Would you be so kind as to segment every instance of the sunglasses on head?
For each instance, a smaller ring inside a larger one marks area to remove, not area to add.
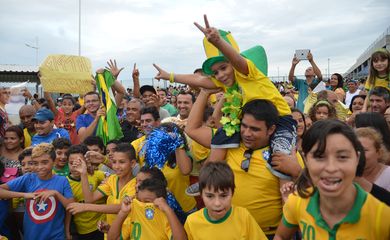
[[[253,150],[251,149],[249,149],[245,151],[244,154],[245,159],[241,162],[241,169],[245,171],[246,172],[248,172],[250,163],[251,156],[252,158]]]

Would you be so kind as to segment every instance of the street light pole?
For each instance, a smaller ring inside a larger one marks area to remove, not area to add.
[[[81,53],[81,0],[79,0],[79,35],[78,50],[78,54],[80,57]]]
[[[39,41],[37,36],[36,38],[36,44],[35,46],[25,43],[26,46],[30,48],[32,48],[36,50],[36,66],[38,66],[38,59],[39,45]]]
[[[328,58],[328,78],[330,78],[330,58]]]

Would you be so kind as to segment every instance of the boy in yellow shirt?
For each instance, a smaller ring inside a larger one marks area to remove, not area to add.
[[[185,224],[185,229],[189,240],[206,239],[267,239],[267,238],[251,214],[244,208],[231,205],[232,198],[235,186],[234,181],[234,175],[230,167],[224,162],[208,162],[201,170],[199,178],[200,192],[206,208],[204,208],[188,216],[187,220]]]
[[[167,192],[164,183],[158,179],[145,179],[138,187],[135,200],[127,196],[126,196],[122,203],[121,209],[116,218],[112,224],[108,233],[108,239],[130,239],[136,239],[140,240],[145,239],[167,239],[186,239],[186,235],[183,227],[176,216],[174,212],[168,205],[166,201]],[[131,218],[132,226],[125,229],[121,227],[127,217]]]
[[[90,189],[88,180],[87,167],[85,161],[80,161],[75,170],[79,172],[81,177],[82,192],[86,203],[73,203],[66,209],[73,214],[88,211],[92,211],[106,213],[106,222],[109,226],[116,217],[116,215],[120,209],[121,205],[120,204],[125,196],[131,196],[135,194],[135,186],[136,182],[133,176],[132,171],[136,164],[134,147],[127,143],[120,143],[116,147],[112,157],[113,161],[112,165],[116,173],[111,175],[93,191]],[[106,205],[102,204],[91,204],[97,201],[106,198]]]
[[[82,190],[81,178],[80,173],[75,169],[79,166],[79,161],[85,161],[84,156],[89,149],[84,145],[72,145],[68,150],[66,154],[69,164],[69,168],[70,172],[67,178],[71,187],[75,201],[79,203],[84,203],[84,198]],[[102,213],[91,211],[80,213],[73,215],[73,221],[75,225],[77,233],[72,234],[74,238],[79,239],[93,239],[95,240],[104,239],[104,234],[97,229],[97,223],[102,217]],[[88,180],[89,186],[91,191],[95,191],[100,184],[105,178],[105,174],[99,170],[94,170],[90,167],[88,170]],[[104,198],[102,202],[105,202]]]

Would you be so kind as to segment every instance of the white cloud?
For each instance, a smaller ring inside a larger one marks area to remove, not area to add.
[[[212,25],[232,32],[243,51],[257,44],[263,45],[267,52],[269,63],[269,75],[283,75],[288,73],[292,56],[296,48],[311,48],[316,61],[322,71],[328,68],[328,58],[330,58],[330,72],[344,72],[353,64],[358,56],[387,28],[390,21],[390,4],[389,0],[322,1],[298,0],[294,1],[282,0],[243,1],[233,0],[166,1],[156,0],[82,0],[81,53],[92,60],[94,68],[102,67],[109,58],[115,58],[120,65],[126,66],[121,78],[129,80],[133,63],[137,62],[143,77],[151,79],[156,72],[150,63],[154,62],[171,71],[187,73],[200,66],[205,57],[202,46],[202,34],[192,23],[196,21],[203,24],[203,13],[207,14]],[[1,2],[0,17],[0,64],[35,65],[35,50],[26,47],[24,43],[35,44],[35,36],[39,38],[39,58],[41,62],[50,53],[78,54],[78,0],[3,1]],[[302,74],[308,63],[301,63],[296,70],[296,74]]]

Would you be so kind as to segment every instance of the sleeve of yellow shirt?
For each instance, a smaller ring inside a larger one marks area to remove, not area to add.
[[[288,199],[283,207],[283,214],[282,221],[285,226],[289,228],[296,227],[298,226],[297,211],[299,211],[299,197],[295,195],[293,193],[289,195]]]
[[[103,195],[108,196],[112,195],[112,190],[114,186],[115,188],[114,182],[115,184],[115,175],[111,175],[106,181],[98,186],[97,190],[103,194]]]

